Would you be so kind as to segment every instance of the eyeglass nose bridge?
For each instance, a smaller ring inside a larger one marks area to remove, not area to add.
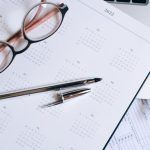
[[[26,51],[30,46],[33,42],[28,39],[27,40],[24,36],[24,38],[27,42],[26,46],[22,49],[18,51],[17,50],[16,52],[14,48],[15,53],[15,55],[20,54]]]

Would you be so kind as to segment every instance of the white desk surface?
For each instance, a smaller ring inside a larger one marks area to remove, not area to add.
[[[137,5],[133,5],[117,4],[113,4],[113,5],[121,10],[126,13],[138,20],[145,24],[145,25],[150,26],[150,2],[148,5],[144,6]]]

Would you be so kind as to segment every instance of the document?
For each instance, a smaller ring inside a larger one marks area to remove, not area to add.
[[[132,105],[128,112],[121,123],[110,142],[106,148],[106,150],[135,150],[133,149],[140,150],[149,150],[150,148],[150,140],[149,142],[150,134],[150,108],[148,104],[147,105],[147,101],[139,99],[136,99]]]
[[[96,0],[64,0],[63,2],[67,4],[69,9],[60,28],[53,36],[42,42],[34,44],[24,53],[16,57],[14,61],[11,65],[4,73],[0,74],[0,92],[15,90],[51,83],[55,83],[89,77],[99,77],[103,78],[102,82],[92,85],[92,93],[64,104],[49,108],[41,108],[41,106],[54,101],[53,92],[48,92],[40,94],[29,95],[21,97],[5,100],[0,102],[0,150],[9,150],[11,149],[20,150],[100,150],[105,149],[111,137],[129,106],[136,96],[140,88],[148,76],[150,65],[150,41],[149,37],[150,33],[150,29],[112,6],[102,1]],[[19,28],[21,18],[36,1],[29,3],[25,1],[5,0],[0,2],[0,31],[1,39],[4,40],[14,33],[14,28]],[[10,19],[17,20],[13,23]],[[9,9],[6,13],[6,8]],[[44,29],[47,30],[47,25]]]

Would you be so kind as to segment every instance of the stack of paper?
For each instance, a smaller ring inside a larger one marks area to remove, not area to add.
[[[77,0],[75,1],[65,0],[64,3],[68,4],[69,10],[60,29],[57,33],[47,40],[32,46],[23,54],[17,57],[10,67],[2,74],[0,74],[0,92],[12,90],[60,81],[78,78],[89,77],[102,77],[103,81],[93,86],[91,94],[60,106],[44,109],[39,106],[48,103],[54,99],[51,93],[38,94],[5,100],[0,102],[0,149],[31,150],[46,150],[50,149],[55,150],[99,150],[104,148],[117,125],[141,86],[149,71],[150,65],[150,42],[148,38],[150,34],[150,30],[143,25],[104,2],[97,0]],[[23,5],[26,11],[25,2],[11,0],[8,2],[0,1],[0,10],[1,16],[0,30],[1,38],[5,39],[12,33],[9,27],[8,10],[6,13],[6,8],[11,8],[10,11],[15,11]],[[44,29],[47,30],[47,25]]]

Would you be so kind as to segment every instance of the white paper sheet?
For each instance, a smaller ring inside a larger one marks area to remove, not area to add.
[[[150,30],[146,27],[104,2],[97,0],[78,0],[74,1],[66,0],[65,3],[69,6],[69,10],[64,20],[63,24],[57,33],[47,40],[37,44],[32,45],[24,54],[17,56],[13,63],[4,73],[0,75],[0,80],[1,84],[0,89],[1,92],[44,84],[67,80],[77,78],[89,77],[93,76],[102,77],[103,81],[93,86],[91,94],[87,96],[74,100],[69,103],[51,108],[43,109],[40,106],[54,100],[51,93],[46,93],[27,96],[1,101],[0,106],[0,149],[10,150],[11,149],[19,150],[23,149],[28,150],[45,150],[49,149],[58,150],[98,150],[103,149],[106,143],[129,105],[149,72],[150,64],[150,42],[148,38],[150,34]],[[13,12],[20,8],[24,2],[11,0],[0,1],[0,8],[1,19],[0,28],[1,38],[5,39],[14,32],[12,27],[9,22],[9,18]],[[9,16],[5,9],[9,4],[10,14]],[[22,14],[26,12],[26,8],[31,5],[26,6],[23,4],[24,10]],[[16,24],[19,26],[20,19],[16,19]]]
[[[136,149],[137,150],[149,150],[150,148],[150,140],[149,142],[150,134],[150,108],[146,101],[143,101],[139,99],[136,99],[128,112],[118,128],[110,142],[106,149],[107,150],[132,150]]]

